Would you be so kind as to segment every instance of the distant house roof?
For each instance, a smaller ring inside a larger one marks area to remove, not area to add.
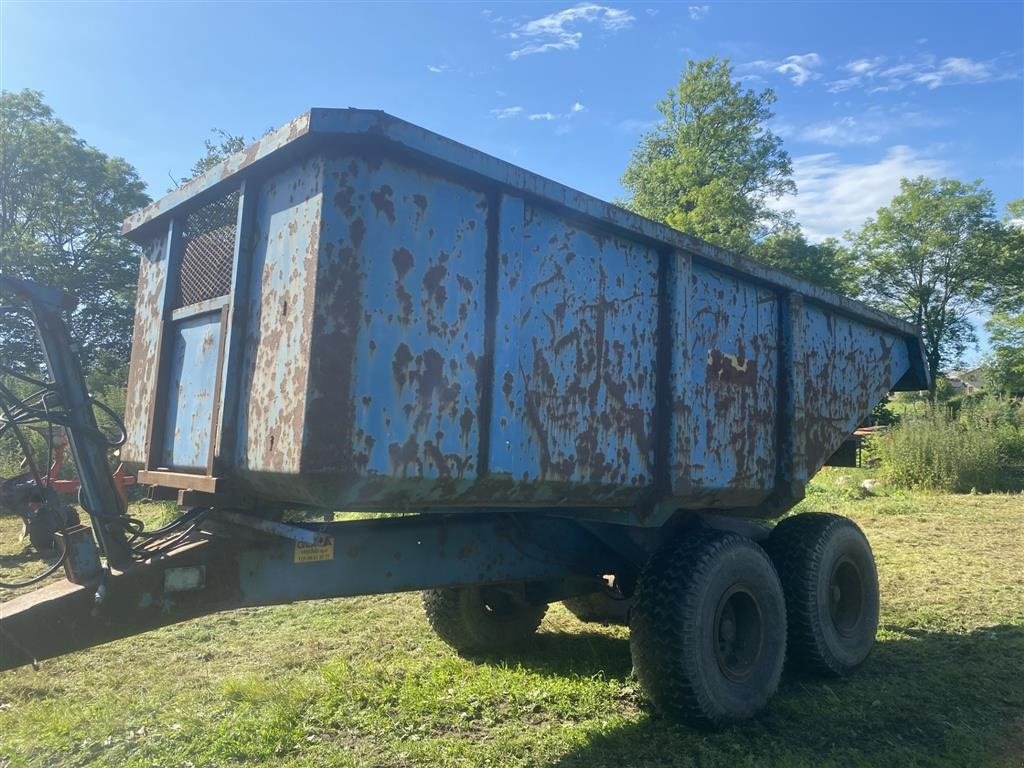
[[[948,371],[943,375],[949,382],[957,392],[963,392],[969,394],[984,389],[984,372],[981,366],[970,369]]]

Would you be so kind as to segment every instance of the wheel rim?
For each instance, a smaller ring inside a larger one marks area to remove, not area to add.
[[[763,620],[760,608],[751,591],[744,585],[734,585],[720,599],[716,612],[714,636],[715,653],[720,670],[729,679],[735,682],[741,682],[747,679],[756,667],[763,645]]]
[[[513,613],[518,606],[514,597],[506,592],[498,589],[490,588],[481,588],[478,594],[479,604],[482,611],[486,614],[491,615],[496,617],[507,616]]]
[[[856,563],[847,556],[837,562],[832,572],[829,584],[829,600],[831,620],[838,633],[847,637],[853,634],[860,621],[864,611],[864,588],[861,573]]]

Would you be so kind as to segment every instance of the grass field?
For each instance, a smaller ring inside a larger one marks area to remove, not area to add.
[[[875,549],[882,591],[882,615],[877,647],[862,671],[846,681],[822,681],[787,674],[768,712],[756,721],[719,733],[703,733],[672,725],[648,711],[632,678],[626,630],[580,623],[559,605],[552,607],[534,642],[514,656],[467,661],[431,635],[415,594],[323,601],[207,617],[52,661],[0,675],[0,766],[550,766],[587,768],[644,766],[1024,766],[1024,495],[932,495],[860,490],[861,471],[831,470],[815,480],[801,509],[837,510],[852,517],[864,528]],[[6,551],[5,576],[19,553]]]

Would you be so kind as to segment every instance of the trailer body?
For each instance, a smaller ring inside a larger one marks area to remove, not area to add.
[[[146,483],[275,503],[352,510],[562,509],[654,526],[674,509],[718,509],[763,516],[779,514],[801,498],[803,485],[889,390],[927,387],[918,336],[911,326],[802,281],[707,244],[378,111],[314,109],[126,221],[125,233],[143,247],[127,409],[128,435],[121,457]]]

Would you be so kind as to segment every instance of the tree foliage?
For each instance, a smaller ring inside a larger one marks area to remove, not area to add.
[[[241,135],[236,135],[220,128],[213,128],[210,133],[214,136],[204,140],[204,153],[193,165],[187,177],[175,180],[175,186],[180,186],[201,175],[232,155],[241,151],[250,143]]]
[[[71,127],[56,117],[39,92],[25,90],[18,92],[0,92],[0,273],[35,280],[72,293],[81,303],[70,319],[71,331],[87,369],[99,365],[109,369],[126,363],[130,346],[138,257],[132,245],[120,235],[122,221],[129,212],[150,202],[136,170],[123,159],[111,157],[83,142]],[[0,330],[0,359],[28,368],[38,357],[33,336],[25,326],[8,320]]]
[[[922,327],[927,363],[934,380],[944,364],[955,363],[975,337],[969,315],[979,308],[999,276],[1000,229],[994,215],[994,196],[977,182],[965,183],[953,179],[901,179],[900,192],[851,238],[855,252],[864,270],[863,286],[865,298],[884,309]]]
[[[1000,394],[1018,396],[1024,395],[1024,312],[1015,314],[995,313],[986,324],[990,338],[992,353],[987,367],[991,386]]]
[[[779,232],[771,234],[756,245],[752,255],[758,260],[777,268],[790,272],[822,287],[850,296],[856,295],[858,290],[858,268],[852,253],[832,237],[818,244],[809,243],[798,228],[786,228]]]
[[[1009,314],[1024,313],[1024,197],[1007,203],[1001,227],[998,257],[999,279],[994,287],[995,303],[998,310]]]
[[[729,62],[713,58],[688,62],[676,87],[657,106],[663,120],[641,139],[621,180],[630,195],[627,205],[633,211],[720,246],[744,252],[750,251],[754,242],[766,234],[782,217],[768,205],[770,201],[795,191],[791,163],[778,138],[766,127],[776,95],[769,89],[756,94],[733,81]]]
[[[989,362],[989,372],[992,385],[999,393],[1024,397],[1024,198],[1009,202],[1006,207],[999,246],[999,266],[1001,278],[995,286],[995,306],[997,311],[986,324],[990,337],[992,352]]]

